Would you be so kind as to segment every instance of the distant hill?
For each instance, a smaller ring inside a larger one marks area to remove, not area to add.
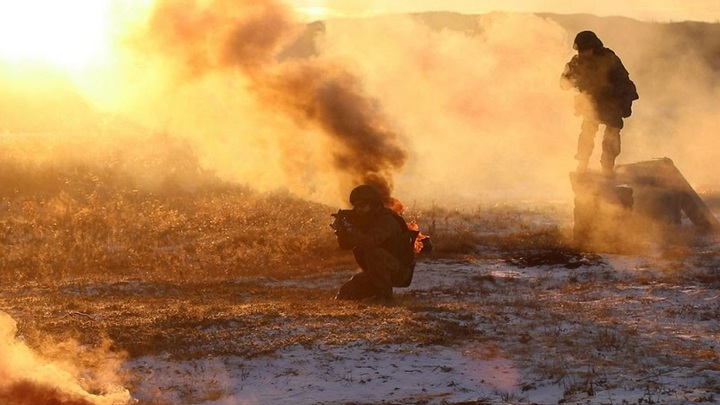
[[[588,14],[564,14],[539,13],[538,16],[552,20],[568,31],[570,37],[582,30],[594,30],[607,46],[621,54],[623,49],[649,49],[642,56],[646,58],[662,60],[669,57],[671,61],[674,54],[679,52],[696,56],[712,70],[720,72],[720,24],[699,22],[645,22],[623,17],[600,17]],[[461,31],[470,34],[482,32],[481,22],[476,15],[447,12],[429,12],[411,14],[435,31],[445,29]],[[321,20],[307,25],[306,31],[290,46],[284,51],[281,57],[303,57],[315,54],[314,38],[325,33],[325,24]],[[671,69],[679,69],[676,64]]]
[[[616,48],[620,46],[639,47],[650,44],[655,45],[647,48],[656,50],[658,57],[671,56],[670,53],[679,51],[689,53],[699,57],[711,68],[716,71],[720,71],[720,24],[716,23],[693,22],[689,21],[665,23],[659,22],[644,22],[623,17],[599,17],[591,15],[576,15],[538,14],[556,22],[570,33],[574,33],[584,30],[594,30],[609,47]]]

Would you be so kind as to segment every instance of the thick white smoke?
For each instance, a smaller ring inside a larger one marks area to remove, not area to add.
[[[560,72],[569,54],[566,32],[554,22],[532,15],[491,14],[477,17],[478,33],[453,30],[434,30],[418,19],[410,16],[328,22],[326,36],[321,48],[325,55],[354,61],[361,69],[371,92],[381,98],[388,112],[400,125],[411,153],[411,158],[398,181],[399,194],[422,200],[432,200],[438,203],[489,198],[552,197],[563,195],[567,187],[567,173],[572,167],[575,131],[572,113],[572,96],[561,91],[558,85]]]
[[[69,358],[74,354],[65,347],[61,349],[68,358],[64,361],[43,358],[21,341],[16,338],[17,324],[7,313],[0,311],[0,403],[18,405],[54,404],[59,405],[122,405],[131,403],[129,392],[121,386],[114,367],[119,366],[119,361],[106,353],[100,354],[96,352],[74,353],[75,357]],[[94,369],[82,369],[76,365],[84,362],[96,364]]]

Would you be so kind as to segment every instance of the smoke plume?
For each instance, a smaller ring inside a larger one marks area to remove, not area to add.
[[[304,27],[292,21],[289,11],[275,2],[252,3],[216,0],[210,3],[158,1],[144,31],[134,39],[148,69],[144,76],[155,80],[139,85],[149,102],[136,107],[136,117],[144,116],[147,124],[195,139],[223,176],[264,188],[283,186],[301,195],[326,202],[339,201],[357,183],[374,183],[390,197],[397,183],[403,199],[425,201],[451,195],[455,200],[514,196],[519,187],[524,194],[564,191],[572,162],[558,157],[572,155],[573,139],[558,141],[564,133],[572,133],[562,112],[572,109],[558,88],[558,78],[568,52],[566,32],[555,23],[533,16],[494,15],[478,17],[483,30],[473,35],[455,31],[436,31],[411,15],[360,20],[327,21],[325,33],[314,38],[314,53],[300,57],[282,57],[281,52],[300,36]]]
[[[301,27],[292,21],[286,8],[274,2],[263,2],[216,0],[202,7],[198,2],[161,1],[156,6],[143,39],[153,53],[165,56],[183,83],[200,81],[203,77],[220,72],[227,74],[238,72],[248,81],[247,88],[256,98],[262,108],[290,118],[301,130],[290,128],[294,133],[306,137],[294,142],[307,143],[324,143],[327,150],[314,161],[310,155],[305,157],[305,164],[323,169],[323,158],[329,159],[332,171],[342,173],[344,179],[339,188],[344,191],[362,182],[376,185],[389,199],[393,189],[393,176],[405,163],[407,154],[400,144],[400,137],[376,100],[366,93],[361,80],[343,63],[322,58],[279,60],[278,53],[294,38]],[[283,162],[289,162],[303,154],[303,149],[281,148]],[[327,136],[327,140],[317,140],[316,130]],[[286,167],[292,174],[292,165]]]
[[[50,361],[39,356],[20,340],[16,339],[17,327],[16,323],[8,314],[0,311],[0,403],[16,405],[120,405],[132,403],[128,391],[120,387],[112,367],[119,363],[110,356],[102,356],[97,359],[97,368],[94,370],[79,370],[69,362]],[[93,353],[83,353],[80,358],[89,356]],[[77,357],[70,360],[74,363],[80,363]],[[79,377],[83,371],[84,378]]]

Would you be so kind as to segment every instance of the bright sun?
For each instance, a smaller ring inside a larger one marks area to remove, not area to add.
[[[81,69],[100,62],[109,50],[111,16],[113,0],[1,0],[0,5],[0,59],[12,62],[39,62],[67,69]]]
[[[306,19],[313,21],[322,20],[328,17],[329,10],[325,7],[319,6],[315,6],[311,7],[307,7],[299,8],[298,12],[306,17]]]

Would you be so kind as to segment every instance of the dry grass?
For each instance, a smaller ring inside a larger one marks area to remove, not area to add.
[[[339,260],[332,235],[328,230],[330,208],[302,201],[283,194],[261,195],[240,187],[224,184],[211,177],[190,179],[193,189],[185,189],[170,181],[148,188],[128,172],[106,169],[98,171],[80,164],[34,167],[32,171],[20,172],[21,162],[6,162],[4,173],[11,173],[0,182],[0,284],[37,282],[49,284],[75,279],[102,281],[117,281],[131,279],[177,281],[233,278],[244,275],[264,275],[274,277],[294,276],[316,272],[325,264]]]
[[[7,159],[0,166],[0,252],[0,285],[18,282],[51,284],[73,280],[105,282],[135,279],[163,281],[219,280],[244,276],[292,277],[313,274],[342,265],[353,266],[348,256],[338,251],[328,225],[335,208],[307,202],[282,193],[259,194],[245,187],[229,185],[187,163],[194,158],[179,145],[168,144],[167,148],[179,151],[180,159],[154,162],[139,176],[128,164],[118,161],[99,167],[77,159],[69,163],[41,162]],[[418,214],[408,213],[409,219],[416,219],[438,244],[433,257],[481,257],[535,249],[553,250],[562,255],[573,254],[567,240],[567,230],[561,231],[554,225],[538,228],[534,221],[548,213],[509,206],[491,206],[466,211],[450,210],[436,207]],[[166,177],[148,174],[159,168],[168,173]]]
[[[618,278],[611,270],[582,271],[587,266],[603,269],[603,257],[579,250],[569,241],[567,228],[547,220],[558,214],[501,205],[462,212],[433,208],[417,218],[435,242],[436,251],[422,260],[444,259],[462,264],[482,262],[526,268],[564,269],[569,275],[560,283],[541,277],[529,280],[480,272],[459,287],[404,292],[393,306],[335,302],[330,299],[354,267],[348,253],[338,251],[328,224],[334,208],[302,201],[285,194],[260,194],[209,178],[195,179],[191,190],[172,183],[145,189],[127,172],[108,170],[94,173],[88,166],[52,166],[26,172],[15,168],[12,183],[0,184],[0,282],[3,288],[0,307],[19,322],[19,333],[27,343],[41,351],[50,335],[57,342],[75,342],[79,347],[110,351],[129,357],[164,355],[180,360],[217,356],[257,358],[290,346],[346,345],[359,340],[378,345],[412,342],[419,345],[474,346],[485,356],[510,356],[539,376],[562,386],[568,400],[617,387],[620,371],[647,377],[647,400],[658,399],[663,364],[695,370],[718,370],[716,349],[698,350],[698,343],[654,333],[668,319],[692,319],[706,323],[719,319],[720,307],[710,302],[690,307],[657,307],[654,318],[644,317],[649,301],[627,295],[623,300],[638,300],[630,320],[616,316],[616,301],[602,297],[609,291],[620,295],[640,285],[653,297],[680,284],[719,289],[717,274],[700,270],[676,271],[689,263],[717,270],[716,250],[676,250],[653,272],[639,272],[633,277]],[[194,399],[220,397],[222,388],[187,395]],[[518,393],[505,393],[507,401],[523,402]],[[707,381],[709,391],[717,390],[717,382]],[[526,389],[533,389],[535,382],[526,382]],[[707,330],[709,338],[718,331]]]
[[[412,341],[422,345],[436,344],[451,345],[474,337],[476,324],[473,315],[452,306],[431,306],[412,296],[403,297],[393,306],[372,305],[359,303],[333,303],[331,299],[337,285],[327,284],[323,287],[293,287],[254,282],[175,283],[138,282],[90,285],[70,285],[52,289],[26,288],[15,291],[1,301],[4,309],[12,313],[21,313],[22,320],[33,320],[19,323],[19,332],[28,341],[40,345],[44,336],[50,335],[59,340],[75,340],[91,346],[101,345],[108,337],[113,343],[113,349],[126,352],[131,357],[164,353],[175,359],[194,359],[209,356],[239,356],[247,358],[270,354],[287,346],[298,345],[309,347],[320,344],[341,345],[360,339],[382,345]]]

